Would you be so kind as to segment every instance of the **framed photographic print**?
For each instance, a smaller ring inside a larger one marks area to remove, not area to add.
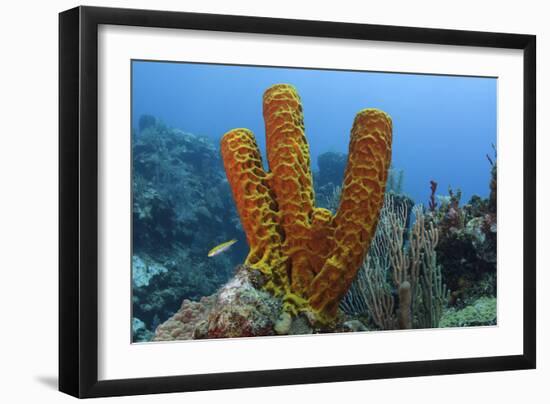
[[[78,398],[535,368],[535,36],[525,35],[188,13],[80,7],[60,13],[60,390]]]

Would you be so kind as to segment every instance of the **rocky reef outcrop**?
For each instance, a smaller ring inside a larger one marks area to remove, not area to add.
[[[254,284],[264,277],[259,273],[255,273],[246,267],[240,266],[232,279],[211,296],[203,298],[196,303],[185,299],[180,310],[167,321],[157,328],[154,339],[156,341],[187,339],[226,338],[275,335],[275,326],[281,310],[281,301],[269,293],[259,289],[259,284]]]
[[[302,313],[295,317],[287,316],[282,310],[284,300],[262,289],[268,279],[260,272],[245,266],[241,266],[237,268],[235,276],[224,285],[214,294],[196,301],[184,300],[179,310],[165,322],[160,324],[151,340],[156,341],[164,341],[219,338],[229,338],[282,335],[300,335],[324,332],[343,332],[366,331],[367,327],[359,320],[342,314],[331,328],[325,328],[319,327],[314,318]]]
[[[438,228],[440,233],[440,239],[436,250],[439,262],[442,267],[442,273],[448,288],[451,290],[451,305],[463,306],[469,304],[482,296],[496,296],[497,235],[496,194],[496,166],[491,166],[490,194],[488,199],[474,196],[465,204],[461,205],[461,190],[448,189],[448,196],[440,197],[438,203],[430,212],[430,218]]]
[[[139,331],[143,328],[152,332],[159,324],[178,310],[183,299],[198,300],[213,293],[233,275],[233,268],[243,260],[247,250],[245,238],[235,209],[218,150],[215,144],[210,138],[194,135],[167,126],[152,116],[145,115],[140,118],[138,127],[132,135],[133,189],[133,246],[132,269],[133,291],[133,316],[142,323],[135,322],[134,335],[136,340],[147,334]],[[213,246],[233,238],[239,240],[229,253],[206,260],[206,255]]]

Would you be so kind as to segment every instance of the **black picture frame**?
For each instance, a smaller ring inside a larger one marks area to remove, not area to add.
[[[480,372],[535,368],[536,362],[536,124],[536,36],[528,35],[403,27],[271,18],[109,8],[78,7],[59,14],[59,288],[59,391],[81,398],[298,384]],[[523,168],[523,224],[523,351],[521,355],[372,364],[191,375],[98,381],[98,143],[98,29],[99,24],[169,28],[350,39],[517,49],[523,50],[523,139],[524,145]]]

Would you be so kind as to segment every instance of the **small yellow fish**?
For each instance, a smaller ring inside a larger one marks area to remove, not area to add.
[[[208,257],[212,257],[217,255],[229,249],[233,244],[237,242],[237,239],[232,239],[232,240],[222,243],[218,245],[211,249],[208,253]]]

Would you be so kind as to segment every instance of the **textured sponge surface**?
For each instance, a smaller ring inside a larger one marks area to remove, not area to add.
[[[315,207],[309,148],[305,135],[302,105],[297,90],[290,84],[276,84],[264,92],[263,105],[269,173],[264,170],[261,156],[253,134],[247,129],[234,129],[226,133],[221,140],[221,150],[226,173],[250,248],[246,263],[249,267],[266,275],[270,281],[264,287],[275,294],[284,296],[286,311],[293,314],[303,311],[310,312],[318,323],[329,323],[336,315],[339,302],[349,288],[366,254],[375,231],[383,201],[388,170],[391,160],[392,122],[388,114],[376,109],[364,109],[356,115],[351,132],[348,158],[338,212],[333,216],[328,210]]]

